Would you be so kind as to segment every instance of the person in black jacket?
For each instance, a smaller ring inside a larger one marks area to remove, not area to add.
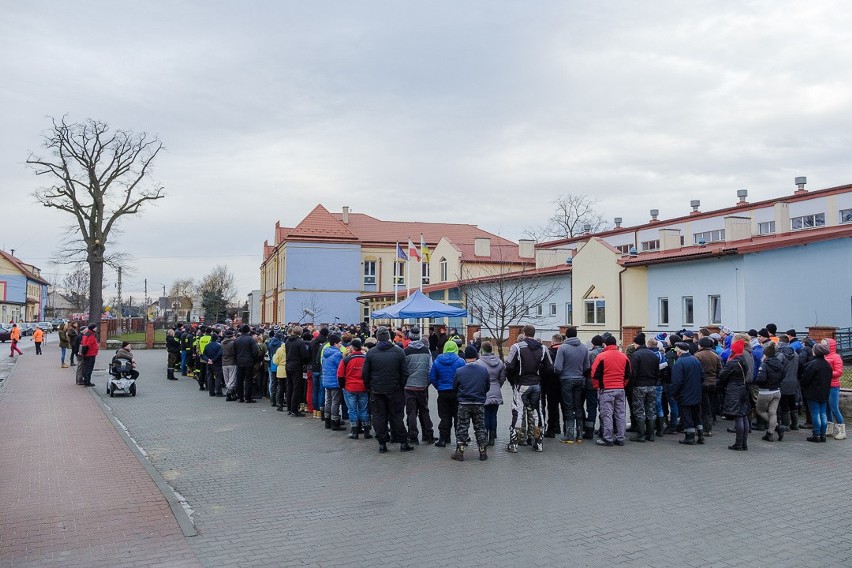
[[[783,440],[784,432],[784,427],[778,423],[777,412],[781,397],[780,385],[785,375],[783,364],[776,358],[776,348],[773,342],[767,341],[763,349],[762,359],[755,382],[759,387],[758,399],[756,403],[756,412],[769,426],[762,439],[766,441],[773,441],[773,431],[777,432],[779,441]]]
[[[259,348],[255,339],[251,334],[251,330],[248,325],[244,325],[240,330],[241,334],[234,342],[234,348],[237,367],[237,385],[236,389],[239,402],[253,403],[257,402],[253,399],[254,381],[254,367],[260,356]]]
[[[660,360],[656,353],[650,349],[648,344],[645,340],[644,334],[640,334],[642,341],[630,357],[632,375],[631,380],[633,388],[633,407],[637,424],[637,433],[629,439],[634,442],[655,441],[655,427],[657,387],[660,383]],[[654,346],[656,350],[656,340]]]
[[[688,445],[695,445],[697,433],[697,444],[704,444],[703,426],[701,408],[702,386],[704,375],[703,369],[700,363],[692,354],[690,345],[685,342],[678,342],[675,347],[679,357],[672,370],[671,395],[677,401],[684,426],[685,438],[678,443]]]
[[[174,374],[179,362],[181,347],[179,338],[175,334],[175,329],[168,329],[166,338],[167,358],[167,379],[172,380],[177,380]]]
[[[309,346],[302,337],[302,327],[294,326],[285,342],[287,384],[286,395],[289,416],[300,417],[305,415],[299,410],[304,398],[305,376],[305,367],[310,361],[310,351]]]
[[[377,345],[367,352],[362,369],[362,378],[365,386],[370,393],[370,400],[372,407],[372,422],[379,445],[380,454],[387,452],[388,432],[388,420],[391,426],[393,441],[400,442],[400,451],[406,452],[414,449],[407,443],[407,434],[403,420],[404,412],[404,399],[403,390],[408,378],[407,360],[403,350],[392,343],[389,330],[385,327],[379,327],[376,333]]]
[[[328,327],[322,327],[317,336],[310,341],[309,346],[311,365],[312,406],[314,409],[314,417],[325,419],[324,413],[325,399],[325,390],[321,384],[322,359],[321,358],[323,346],[328,342],[329,332]]]
[[[182,376],[190,376],[188,368],[191,363],[191,354],[194,337],[190,326],[184,325],[180,334],[181,348],[181,372]]]
[[[818,344],[813,347],[813,359],[806,364],[802,372],[801,384],[803,396],[807,402],[810,411],[813,426],[812,435],[806,439],[810,442],[825,442],[827,427],[827,405],[831,387],[832,373],[831,365],[824,359],[829,351],[828,346]]]

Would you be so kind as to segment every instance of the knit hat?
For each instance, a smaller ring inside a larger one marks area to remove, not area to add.
[[[605,344],[608,346],[614,345],[618,344],[616,339],[613,335],[609,335],[605,340]]]
[[[381,326],[376,330],[376,339],[379,341],[390,341],[390,333],[387,327]]]
[[[356,337],[352,339],[350,346],[351,346],[353,350],[357,350],[361,349],[362,345],[361,339]]]
[[[713,339],[717,342],[721,342],[721,335],[718,333],[712,333],[708,336]]]
[[[94,331],[97,327],[97,325],[93,323],[88,325],[87,329]]]
[[[694,332],[690,330],[684,330],[683,335],[684,337],[693,338],[694,336]]]
[[[765,327],[773,337],[775,335],[777,334],[777,326],[773,323],[767,323]]]
[[[409,339],[413,341],[417,341],[421,338],[420,331],[420,330],[418,326],[414,326],[410,328],[409,333]]]
[[[476,348],[472,345],[468,345],[465,349],[464,354],[464,359],[477,359],[479,354]]]
[[[797,334],[795,329],[788,329],[784,334],[795,338]]]
[[[655,339],[659,342],[661,342],[665,341],[668,336],[669,335],[665,332],[660,332],[655,335]]]
[[[709,337],[703,337],[699,340],[698,344],[700,348],[710,349],[714,348],[715,344],[713,338]]]
[[[443,351],[443,353],[451,353],[458,354],[459,351],[458,346],[455,342],[451,341],[447,341],[444,346]]]
[[[324,337],[328,337],[329,333],[329,329],[325,327],[324,327],[319,330],[319,335]]]
[[[225,337],[227,338],[235,336],[234,335],[234,331],[230,329],[229,329],[225,331],[224,336]]]
[[[633,342],[634,343],[640,346],[641,346],[645,345],[646,341],[646,337],[644,333],[640,332],[634,337]]]
[[[673,334],[668,336],[668,340],[671,346],[673,346],[677,343],[682,341],[682,337],[677,334]]]
[[[594,335],[591,340],[591,344],[595,346],[602,346],[604,342],[604,338],[600,335]]]
[[[819,357],[825,357],[829,352],[828,347],[820,343],[815,345],[813,349],[814,356]]]
[[[725,334],[726,335],[731,335],[731,331],[729,327],[725,326],[723,326],[720,328],[720,332]]]
[[[765,328],[761,328],[757,333],[757,337],[762,337],[768,339],[770,338],[770,334],[768,330]]]
[[[734,357],[742,355],[744,351],[745,343],[741,340],[737,340],[732,342],[731,347],[731,356]]]

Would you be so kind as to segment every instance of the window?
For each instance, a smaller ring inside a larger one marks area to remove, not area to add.
[[[565,305],[565,321],[567,325],[573,325],[573,314],[572,305],[569,301]]]
[[[641,251],[646,252],[659,250],[660,246],[660,242],[658,238],[657,240],[645,241],[641,243]]]
[[[376,285],[376,261],[364,261],[364,285]]]
[[[632,242],[631,244],[619,245],[615,247],[621,254],[625,254],[625,255],[630,253],[630,250],[633,246]]]
[[[844,209],[839,212],[840,217],[839,221],[841,224],[848,223],[852,222],[852,209]]]
[[[721,297],[718,295],[708,295],[709,319],[709,323],[717,325],[721,323]]]
[[[557,314],[557,304],[553,303],[552,303],[548,306],[550,307],[549,312],[550,316],[556,316]]]
[[[720,230],[715,230],[698,233],[694,233],[694,244],[701,244],[701,242],[707,243],[720,242],[725,240],[725,229],[718,229]]]
[[[364,306],[363,309],[363,319],[365,320],[369,320],[370,310],[371,309],[367,306]]]
[[[775,233],[775,221],[769,221],[767,222],[758,223],[758,234],[762,235],[773,234]]]
[[[791,218],[791,229],[794,230],[808,229],[825,225],[825,213],[816,213],[818,214],[807,215]]]
[[[442,283],[448,281],[448,263],[447,259],[442,257],[439,262],[440,266],[440,279]]]
[[[398,286],[405,286],[405,261],[396,261],[396,265],[395,284]]]
[[[421,266],[421,272],[422,284],[428,285],[430,281],[430,267],[429,263],[425,262]]]
[[[694,314],[693,297],[689,296],[690,297],[683,297],[683,324],[686,325],[690,325],[690,326],[694,324]]]
[[[539,318],[540,317],[543,315],[543,306],[542,304],[538,304],[536,307],[536,314]]]
[[[589,299],[585,301],[585,315],[587,324],[605,324],[605,300],[601,299]]]
[[[669,325],[669,302],[668,298],[659,298],[659,308],[658,313],[659,325]]]

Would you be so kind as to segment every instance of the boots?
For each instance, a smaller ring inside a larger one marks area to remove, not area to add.
[[[832,422],[828,422],[827,424],[827,428],[825,434],[825,436],[829,437],[834,435],[835,425],[836,424]]]
[[[789,413],[790,417],[790,431],[799,431],[799,419],[798,412],[795,410]]]
[[[487,445],[483,445],[479,446],[479,457],[480,461],[485,461],[488,459],[487,454]]]
[[[674,434],[678,433],[678,426],[677,422],[670,422],[668,426],[664,429],[663,434]]]
[[[678,443],[680,444],[689,445],[694,445],[695,443],[695,433],[691,432],[687,432],[685,433],[685,437],[684,439],[679,441]]]
[[[495,446],[496,440],[496,431],[492,429],[489,433],[488,446]]]
[[[327,417],[325,420],[325,429],[327,429],[331,430],[332,428],[332,421],[330,417]]]
[[[169,368],[168,370],[167,368],[167,379],[170,380],[177,380],[175,376],[174,375],[174,370],[173,368]]]
[[[657,417],[655,421],[656,425],[655,435],[658,437],[662,437],[664,435],[664,431],[665,421],[663,417]]]
[[[761,439],[765,441],[771,442],[774,440],[773,436],[771,432],[767,430]]]
[[[437,447],[444,447],[448,444],[449,440],[445,440],[443,437],[439,435],[439,439],[433,444]]]
[[[647,419],[645,425],[646,433],[645,437],[646,441],[655,442],[655,419]]]
[[[358,430],[357,426],[352,426],[350,432],[348,436],[349,439],[358,440],[359,438]]]
[[[582,436],[584,440],[589,440],[593,439],[594,433],[594,422],[590,422],[586,421],[588,422],[584,422],[584,427]]]
[[[388,451],[387,444],[384,442],[380,442],[379,447],[379,453],[387,453]]]
[[[638,430],[638,421],[635,416],[636,415],[631,414],[630,417],[630,425],[626,430],[626,432],[637,432]]]
[[[341,424],[340,420],[331,420],[331,428],[329,428],[333,431],[344,431],[345,427],[341,426]]]
[[[403,452],[408,452],[413,450],[415,448],[411,447],[407,441],[400,443],[400,451]]]
[[[565,442],[570,444],[574,442],[574,436],[575,438],[574,429],[574,420],[573,419],[569,420],[565,420],[563,424],[563,435],[561,441]]]
[[[423,433],[422,439],[423,443],[429,445],[434,444],[435,440],[433,434],[427,434]]]
[[[834,440],[843,440],[847,438],[846,432],[845,423],[841,424],[837,424],[835,431]]]
[[[373,438],[371,431],[370,433],[371,428],[370,424],[364,424],[362,428],[363,428],[363,436],[365,440]]]
[[[696,443],[700,445],[704,445],[705,441],[704,440],[704,430],[702,429],[698,429],[697,432],[697,439]]]
[[[635,420],[636,426],[636,434],[628,439],[633,442],[639,442],[644,443],[646,435],[646,422],[643,420]]]
[[[457,461],[464,461],[464,450],[465,448],[463,444],[459,443],[458,443],[455,451],[450,458]]]
[[[784,437],[784,432],[786,431],[786,427],[780,424],[776,426],[775,432],[777,433],[778,437],[778,441],[782,441]]]

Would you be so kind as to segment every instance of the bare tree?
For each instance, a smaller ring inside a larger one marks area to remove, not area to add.
[[[104,267],[107,257],[107,244],[113,235],[117,223],[125,216],[138,214],[144,203],[164,198],[163,187],[155,183],[149,184],[146,178],[151,170],[153,161],[164,146],[156,137],[151,138],[146,134],[120,130],[112,132],[106,123],[90,119],[84,122],[67,124],[64,117],[60,120],[52,119],[52,127],[44,134],[43,147],[48,156],[31,153],[26,161],[37,175],[48,177],[49,184],[33,192],[34,199],[43,206],[58,209],[75,216],[75,231],[79,230],[79,247],[76,251],[88,263],[90,276],[89,303],[89,321],[99,323],[103,306],[102,287]]]
[[[595,233],[606,229],[607,225],[602,216],[596,209],[597,200],[585,195],[566,194],[558,197],[551,202],[554,208],[554,212],[544,225],[533,227],[524,231],[525,236],[538,242],[549,239],[556,239],[571,238],[584,233],[584,226],[589,225],[589,232]]]
[[[229,272],[225,265],[217,265],[210,273],[206,275],[198,285],[197,290],[202,299],[202,303],[205,313],[205,321],[215,322],[227,316],[228,306],[235,299],[237,291],[233,274]]]
[[[504,357],[503,344],[508,338],[508,326],[522,323],[534,323],[543,316],[538,316],[534,308],[548,301],[562,286],[555,277],[540,274],[532,266],[518,269],[517,265],[506,263],[497,263],[488,275],[472,278],[468,275],[459,280],[459,287],[463,294],[469,313],[479,320],[483,329],[497,341],[500,358]]]
[[[320,318],[326,313],[325,305],[322,302],[318,294],[312,292],[307,298],[303,300],[299,306],[299,310],[307,317],[311,317],[310,322],[315,323],[322,321]]]
[[[76,312],[85,312],[89,306],[89,294],[90,282],[88,268],[82,264],[78,264],[73,271],[64,276],[61,283],[61,287],[67,300],[71,303]]]
[[[169,306],[173,311],[173,317],[176,323],[178,319],[185,319],[180,314],[186,313],[186,318],[187,322],[189,318],[189,312],[193,307],[192,297],[196,288],[193,278],[180,278],[173,281],[169,289]]]

